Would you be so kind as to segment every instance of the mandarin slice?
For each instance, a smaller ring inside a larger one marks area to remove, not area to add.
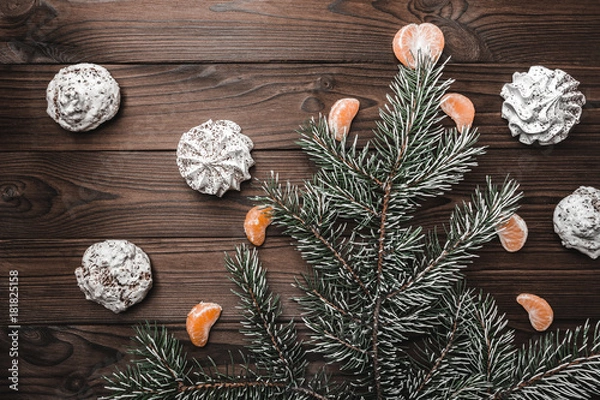
[[[533,328],[538,331],[545,331],[552,324],[554,316],[553,310],[546,300],[534,294],[526,293],[522,293],[517,296],[517,301],[528,313],[530,322]]]
[[[192,343],[196,346],[201,347],[205,346],[208,341],[210,330],[220,316],[221,315],[222,307],[216,303],[202,302],[192,308],[190,312],[188,313],[186,321],[186,330]]]
[[[398,60],[408,68],[415,69],[419,55],[429,58],[434,64],[438,60],[443,50],[445,43],[443,32],[436,25],[429,23],[416,24],[412,23],[401,28],[396,34],[393,40],[393,51]]]
[[[328,123],[330,131],[334,133],[336,140],[341,141],[344,136],[350,131],[350,127],[355,117],[359,110],[360,104],[359,100],[352,98],[342,98],[335,102],[331,108],[328,117]]]
[[[498,235],[504,249],[509,252],[515,252],[520,250],[524,245],[528,236],[528,228],[524,219],[515,213],[510,218],[506,223],[497,228],[496,232]]]
[[[260,246],[264,243],[266,235],[266,230],[272,219],[271,213],[272,211],[272,207],[256,206],[251,208],[246,215],[244,223],[244,230],[248,239],[253,245]]]
[[[469,98],[459,93],[446,93],[442,98],[440,104],[442,111],[450,117],[455,123],[458,131],[461,132],[466,128],[470,128],[472,126],[475,114],[475,109],[473,104]]]

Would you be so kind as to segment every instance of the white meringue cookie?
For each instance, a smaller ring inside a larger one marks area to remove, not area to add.
[[[525,144],[537,143],[544,145],[556,144],[565,139],[574,125],[579,123],[583,105],[586,101],[585,96],[577,89],[579,82],[560,69],[551,70],[542,66],[532,66],[527,73],[513,73],[513,82],[504,85],[500,94],[505,100],[502,107],[502,117],[508,120],[508,125],[513,137],[518,136],[519,141]]]
[[[177,150],[177,162],[180,172],[190,187],[202,193],[213,195],[220,197],[229,189],[240,190],[240,183],[251,178],[249,170],[255,163],[250,154],[253,147],[253,143],[250,138],[241,133],[241,129],[236,123],[226,120],[210,121],[193,128],[182,135]]]
[[[561,239],[564,246],[568,248],[574,248],[594,259],[600,256],[600,190],[587,186],[581,186],[571,194],[560,201],[557,205],[554,211],[553,218],[554,229]]]
[[[88,131],[96,128],[101,124],[113,118],[118,111],[120,104],[120,89],[118,84],[107,70],[103,67],[95,64],[81,63],[62,68],[49,83],[46,94],[47,104],[47,113],[62,127],[67,130],[77,132]]]
[[[148,256],[137,246],[125,240],[108,240],[91,245],[84,253],[81,266],[75,270],[78,285],[87,299],[97,303],[116,313],[124,311],[132,305],[142,301],[153,285],[151,266]]]

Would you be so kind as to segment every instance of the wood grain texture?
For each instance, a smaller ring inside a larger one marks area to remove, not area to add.
[[[308,158],[300,152],[284,151],[270,151],[255,153],[256,165],[251,171],[255,179],[242,184],[242,192],[231,191],[221,198],[201,194],[190,189],[180,175],[172,152],[0,152],[0,216],[5,223],[0,228],[0,239],[70,238],[87,237],[104,238],[112,236],[153,237],[244,237],[243,222],[246,213],[252,205],[251,196],[260,194],[260,182],[268,178],[273,170],[283,179],[299,185],[314,169]],[[476,185],[484,184],[487,174],[500,184],[507,175],[517,179],[525,196],[522,202],[523,213],[531,213],[528,219],[532,222],[551,222],[551,212],[556,204],[580,185],[600,186],[600,167],[595,160],[596,152],[557,146],[556,149],[529,148],[518,151],[490,148],[487,155],[480,157],[480,166],[467,175],[465,182],[444,196],[425,202],[420,214],[422,223],[431,226],[446,219],[455,203],[467,199]],[[556,159],[569,159],[570,164],[556,166]],[[574,182],[579,168],[584,168],[587,173]]]
[[[519,213],[529,224],[529,238],[523,251],[507,254],[494,239],[465,270],[468,284],[494,296],[520,343],[537,336],[514,297],[522,291],[542,294],[555,310],[554,328],[565,328],[600,319],[600,262],[562,246],[551,224],[555,204],[582,184],[600,188],[600,3],[596,0],[549,2],[542,0],[375,0],[290,0],[8,0],[0,3],[0,295],[0,398],[15,398],[7,385],[10,342],[7,286],[9,271],[19,271],[19,398],[26,399],[95,399],[106,392],[102,377],[125,365],[132,326],[147,320],[168,326],[193,357],[211,356],[219,362],[243,345],[235,297],[224,266],[224,256],[246,241],[242,224],[252,196],[260,194],[259,182],[274,172],[297,185],[315,170],[296,143],[298,126],[324,112],[340,97],[357,97],[362,105],[351,132],[360,136],[361,144],[370,138],[397,68],[391,49],[391,38],[404,23],[428,21],[439,25],[447,38],[443,59],[450,57],[444,76],[455,79],[451,89],[469,96],[477,110],[475,121],[488,152],[464,181],[442,197],[424,200],[413,223],[428,229],[444,224],[455,204],[464,200],[488,175],[500,183],[508,174],[519,181],[524,195]],[[537,64],[562,69],[577,79],[587,100],[581,120],[564,143],[547,147],[524,146],[511,136],[502,117],[500,89],[513,75]],[[229,192],[221,199],[191,191],[177,170],[175,152],[181,133],[210,119],[233,119],[254,142],[252,176],[259,181],[245,181],[240,192]],[[152,261],[155,285],[144,302],[119,315],[85,299],[73,275],[87,246],[107,238],[129,239],[146,251]],[[123,101],[118,116],[91,133],[77,134],[64,131],[46,115],[45,90],[59,68],[82,60],[105,65],[121,86]],[[301,315],[291,298],[299,294],[291,284],[308,266],[278,227],[271,226],[260,253],[274,291],[282,295],[285,319]],[[206,348],[198,349],[190,345],[184,328],[186,312],[200,300],[217,301],[225,308]]]
[[[67,133],[46,114],[46,87],[61,66],[48,65],[0,66],[0,103],[5,104],[0,110],[0,148],[4,150],[175,150],[182,133],[208,120],[228,119],[236,121],[254,142],[256,149],[296,149],[297,129],[308,119],[326,113],[334,102],[341,97],[354,97],[360,100],[361,108],[353,124],[353,133],[369,139],[380,109],[387,103],[386,95],[390,93],[389,85],[397,70],[397,64],[278,64],[142,65],[106,65],[122,88],[123,103],[117,117],[89,133]],[[525,147],[510,138],[506,120],[501,118],[502,99],[500,92],[504,84],[511,82],[513,71],[527,72],[529,65],[498,66],[494,65],[449,64],[444,75],[455,80],[451,90],[463,93],[471,98],[477,110],[475,124],[483,134],[486,145],[516,149]],[[547,68],[562,68],[582,82],[579,89],[588,98],[580,123],[576,126],[571,137],[564,145],[588,147],[596,140],[595,131],[600,119],[596,106],[600,101],[600,78],[595,67],[568,67],[555,63]]]
[[[440,25],[447,39],[445,54],[458,61],[481,62],[515,62],[538,63],[554,61],[591,65],[599,61],[596,49],[600,41],[598,29],[600,18],[595,0],[561,2],[550,5],[544,0],[521,1],[411,0],[406,1],[378,0],[372,2],[339,0],[269,1],[214,0],[198,2],[194,0],[174,0],[166,3],[159,0],[123,0],[98,3],[93,1],[22,0],[23,6],[0,19],[0,42],[5,50],[0,59],[4,63],[70,63],[93,60],[100,63],[157,63],[216,62],[325,61],[346,62],[351,61],[390,62],[394,59],[389,50],[389,40],[400,26],[407,23],[427,21]]]

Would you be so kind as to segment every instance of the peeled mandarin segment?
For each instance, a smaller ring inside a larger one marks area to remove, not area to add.
[[[244,223],[244,228],[247,238],[253,245],[258,246],[262,245],[264,242],[266,234],[266,230],[272,219],[271,215],[272,207],[256,206],[248,211]]]
[[[335,102],[329,113],[328,120],[328,124],[331,132],[335,133],[335,138],[339,141],[350,131],[350,127],[354,118],[359,110],[360,104],[359,100],[352,98],[343,98]]]
[[[528,229],[526,223],[519,215],[515,213],[511,217],[507,222],[496,230],[502,245],[505,250],[509,252],[515,252],[520,250],[524,245],[528,236]]]
[[[430,58],[433,63],[437,62],[443,50],[445,43],[443,32],[435,25],[430,23],[415,24],[413,23],[405,26],[398,31],[393,40],[393,50],[395,55],[400,62],[408,68],[415,69],[419,53],[424,57]]]
[[[222,310],[221,306],[215,303],[201,302],[192,308],[192,310],[188,313],[186,321],[186,330],[192,343],[196,346],[201,347],[205,346],[208,341],[210,330],[220,316]]]
[[[553,310],[546,300],[536,295],[527,293],[517,295],[517,301],[528,313],[530,322],[533,328],[538,331],[545,331],[552,324],[554,315]]]
[[[442,98],[440,104],[442,111],[448,115],[455,123],[458,131],[461,132],[466,128],[470,128],[472,126],[475,114],[475,109],[473,104],[469,98],[458,93],[447,93]]]

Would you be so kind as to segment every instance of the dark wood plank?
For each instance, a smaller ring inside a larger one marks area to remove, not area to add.
[[[230,191],[221,198],[202,194],[191,189],[180,175],[176,163],[174,152],[109,152],[105,153],[67,152],[45,153],[0,153],[4,165],[0,169],[2,184],[2,219],[5,223],[0,228],[0,238],[100,237],[117,235],[155,237],[243,237],[243,222],[245,214],[252,204],[248,196],[259,194],[250,180],[242,184],[242,192]],[[292,152],[263,152],[254,155],[258,165],[251,170],[255,177],[267,178],[272,168],[280,163],[289,165],[282,176],[297,181],[308,176],[309,163]]]
[[[598,28],[600,17],[595,0],[553,3],[551,7],[543,0],[478,1],[447,0],[430,2],[416,1],[402,2],[383,0],[373,2],[308,0],[302,2],[215,0],[205,1],[179,0],[166,3],[158,0],[135,1],[127,0],[104,2],[100,8],[95,2],[82,1],[74,2],[21,0],[21,7],[0,14],[0,43],[4,49],[0,56],[0,63],[72,63],[82,61],[93,61],[102,63],[145,62],[167,63],[178,62],[266,62],[276,60],[307,61],[391,61],[390,43],[395,32],[406,23],[428,21],[441,26],[447,38],[446,54],[457,61],[525,62],[529,63],[560,62],[593,65],[600,60],[596,49],[600,41]]]
[[[8,152],[0,154],[1,220],[0,239],[70,238],[89,237],[243,237],[243,222],[246,212],[252,206],[251,196],[261,194],[258,183],[249,181],[242,184],[242,192],[230,191],[221,198],[201,194],[191,189],[179,174],[173,152]],[[519,181],[525,194],[522,206],[531,212],[531,223],[550,219],[554,204],[581,185],[600,187],[599,165],[595,158],[596,148],[564,149],[558,146],[554,149],[532,148],[517,152],[506,149],[491,149],[479,159],[480,166],[466,176],[466,181],[447,195],[425,203],[421,221],[426,225],[445,219],[454,203],[468,197],[476,185],[484,183],[486,175],[493,176],[500,184],[508,174]],[[254,152],[256,163],[251,172],[258,181],[268,178],[273,170],[283,179],[296,184],[309,177],[313,168],[306,156],[298,152]]]
[[[229,119],[238,123],[255,144],[256,149],[294,149],[299,126],[309,119],[326,113],[337,99],[350,96],[361,100],[361,108],[351,129],[361,137],[369,138],[390,91],[389,86],[397,70],[396,63],[383,64],[322,65],[318,64],[168,65],[107,65],[122,87],[123,103],[117,117],[90,133],[74,133],[65,131],[46,114],[46,86],[60,67],[51,65],[29,66],[0,66],[0,120],[0,148],[4,151],[44,150],[174,150],[183,132],[208,120]],[[451,89],[471,97],[477,110],[475,125],[479,127],[486,145],[520,150],[526,147],[511,137],[505,120],[500,117],[503,98],[499,94],[504,84],[512,81],[512,73],[528,71],[529,65],[461,65],[449,65],[444,75],[456,80]],[[546,67],[564,69],[581,82],[580,89],[588,99],[580,123],[561,147],[590,147],[596,143],[600,116],[597,109],[600,99],[600,74],[597,67],[571,67],[555,64]]]
[[[154,285],[144,302],[120,314],[116,314],[95,303],[86,300],[77,286],[74,270],[80,265],[83,252],[93,242],[88,240],[62,241],[28,241],[17,244],[23,246],[18,257],[0,260],[0,268],[3,276],[8,276],[9,269],[19,271],[19,323],[24,324],[67,324],[71,323],[118,324],[132,324],[147,320],[165,323],[185,321],[185,317],[191,308],[200,301],[215,301],[224,307],[220,321],[229,322],[240,321],[236,310],[237,298],[231,291],[235,287],[229,280],[224,264],[224,253],[234,255],[236,246],[244,242],[240,239],[187,239],[166,240],[134,238],[130,239],[148,253],[153,267]],[[275,238],[261,250],[270,271],[270,282],[273,290],[283,293],[287,310],[286,317],[297,315],[297,309],[290,299],[292,293],[300,294],[291,286],[295,277],[306,271],[301,258],[290,245],[289,241]],[[47,248],[55,248],[45,253]]]
[[[65,324],[134,324],[148,320],[163,323],[185,323],[185,317],[192,306],[201,301],[213,301],[222,305],[224,310],[220,321],[231,323],[238,321],[237,298],[231,291],[235,287],[229,280],[224,264],[224,253],[232,255],[243,241],[234,239],[156,239],[132,238],[131,240],[147,252],[152,262],[155,285],[143,302],[120,314],[115,314],[99,305],[85,299],[77,286],[74,271],[80,264],[83,253],[93,240],[6,241],[0,244],[0,249],[10,257],[0,260],[0,272],[6,277],[11,269],[19,272],[19,321],[22,325]],[[563,248],[557,238],[545,238],[534,231],[525,248],[517,254],[507,254],[496,239],[478,252],[479,256],[465,271],[470,286],[494,295],[501,309],[519,322],[523,322],[520,306],[514,302],[516,295],[522,292],[535,292],[547,298],[555,308],[556,319],[562,323],[598,318],[599,302],[596,289],[600,281],[595,261],[574,251]],[[268,269],[270,286],[274,292],[281,294],[285,310],[284,317],[289,318],[299,315],[298,307],[291,299],[301,294],[292,284],[308,269],[300,255],[286,238],[270,238],[259,252],[263,265]],[[7,321],[8,316],[2,315],[2,321]]]

